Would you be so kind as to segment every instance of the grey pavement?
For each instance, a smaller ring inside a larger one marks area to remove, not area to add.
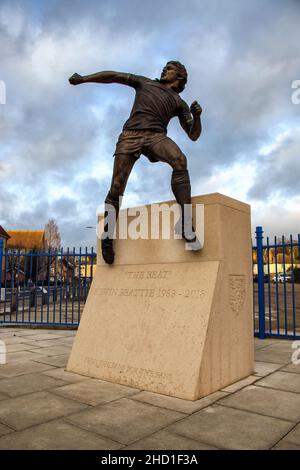
[[[69,330],[54,330],[0,327],[0,339],[6,343],[7,363],[0,366],[0,449],[49,450],[76,449],[121,450],[196,450],[245,449],[300,450],[300,365],[291,363],[293,352],[292,341],[280,339],[254,340],[255,354],[255,369],[252,375],[204,398],[193,402],[107,382],[67,372],[65,368],[76,332]]]

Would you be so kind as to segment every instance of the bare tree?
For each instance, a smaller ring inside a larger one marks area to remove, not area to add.
[[[45,237],[47,245],[50,248],[59,248],[61,245],[61,238],[56,220],[54,219],[49,219],[45,226]]]

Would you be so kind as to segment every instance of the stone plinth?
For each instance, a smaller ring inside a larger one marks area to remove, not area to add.
[[[247,376],[253,372],[253,317],[252,294],[252,258],[250,216],[250,206],[217,193],[193,198],[194,211],[196,204],[204,204],[204,248],[199,252],[186,251],[184,240],[172,239],[159,239],[115,240],[116,256],[115,265],[105,265],[98,247],[98,264],[68,364],[67,370],[88,376],[185,399],[194,400],[207,395]],[[127,209],[120,212],[120,220],[128,215]],[[149,211],[142,214],[142,218],[149,218]],[[135,217],[131,216],[125,222],[129,224]],[[165,202],[170,206],[174,201]]]

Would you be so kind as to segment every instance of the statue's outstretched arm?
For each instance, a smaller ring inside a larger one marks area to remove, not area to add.
[[[127,85],[128,81],[129,74],[120,72],[112,71],[102,71],[89,75],[83,76],[76,73],[72,75],[69,79],[70,84],[75,85],[91,82],[98,83],[117,83]]]

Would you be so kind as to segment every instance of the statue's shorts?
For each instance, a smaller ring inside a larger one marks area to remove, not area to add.
[[[138,159],[142,153],[144,155],[152,162],[157,162],[162,160],[154,149],[155,145],[159,143],[164,143],[159,147],[163,147],[165,153],[169,153],[169,151],[174,151],[173,146],[176,145],[165,133],[142,130],[124,130],[119,137],[114,155],[122,154],[125,155],[130,155],[134,158]]]

